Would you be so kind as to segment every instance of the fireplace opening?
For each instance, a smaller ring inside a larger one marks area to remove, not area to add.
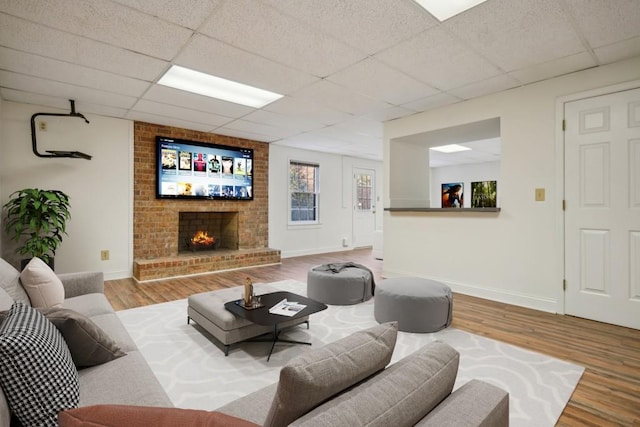
[[[179,212],[179,241],[178,243],[179,253],[225,249],[238,250],[238,212]]]

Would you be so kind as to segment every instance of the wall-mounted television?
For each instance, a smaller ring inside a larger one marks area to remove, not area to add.
[[[253,150],[249,149],[157,136],[156,141],[156,197],[163,199],[218,199],[253,200]]]

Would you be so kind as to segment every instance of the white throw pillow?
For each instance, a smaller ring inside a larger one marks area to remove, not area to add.
[[[30,299],[32,307],[37,308],[59,307],[63,303],[65,296],[65,292],[62,282],[45,262],[35,256],[27,265],[22,272],[20,276],[22,284]]]

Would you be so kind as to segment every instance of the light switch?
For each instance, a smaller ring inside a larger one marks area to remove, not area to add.
[[[535,191],[535,200],[538,201],[544,201],[545,199],[545,189],[543,188],[536,188]]]

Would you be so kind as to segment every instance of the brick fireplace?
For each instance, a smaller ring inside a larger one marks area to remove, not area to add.
[[[244,139],[140,122],[134,122],[134,256],[133,274],[135,279],[142,281],[276,263],[280,263],[280,251],[268,248],[268,144]],[[204,142],[254,149],[253,182],[254,197],[253,201],[217,200],[161,200],[155,198],[155,139],[157,135]],[[186,226],[179,223],[186,217],[191,217],[188,227],[196,223],[210,228],[209,233],[219,234],[219,245],[210,250],[192,251],[182,247]]]

